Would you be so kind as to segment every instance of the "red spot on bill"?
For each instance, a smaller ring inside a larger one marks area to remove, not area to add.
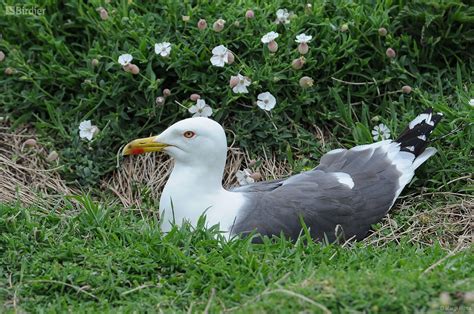
[[[131,153],[132,155],[136,155],[144,153],[146,151],[142,148],[133,148],[132,150],[131,148]]]

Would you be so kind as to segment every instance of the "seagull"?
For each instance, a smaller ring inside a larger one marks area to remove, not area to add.
[[[396,140],[384,140],[370,144],[356,146],[350,149],[335,149],[322,156],[319,165],[314,169],[282,179],[254,183],[229,190],[223,189],[222,182],[227,153],[227,142],[224,130],[220,124],[209,118],[199,117],[185,119],[177,122],[158,135],[134,140],[124,147],[122,155],[133,155],[162,151],[174,158],[174,167],[161,195],[160,202],[161,229],[165,232],[169,232],[174,224],[181,226],[185,221],[195,227],[200,217],[205,214],[207,226],[219,225],[219,230],[228,238],[257,234],[254,242],[262,242],[262,236],[284,236],[296,241],[305,226],[315,240],[333,242],[342,239],[363,239],[369,232],[372,225],[380,221],[388,212],[404,188],[412,179],[417,168],[436,153],[436,149],[428,146],[428,137],[442,117],[441,113],[433,114],[433,110],[429,108],[412,120]]]

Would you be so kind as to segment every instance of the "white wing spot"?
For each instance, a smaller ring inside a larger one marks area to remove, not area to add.
[[[354,182],[349,174],[341,172],[334,172],[333,175],[335,176],[339,183],[343,184],[347,186],[351,189],[355,186]]]
[[[434,122],[432,121],[431,120],[432,115],[431,113],[429,114],[423,113],[419,115],[413,120],[409,123],[409,129],[413,129],[416,125],[420,124],[424,121],[429,125],[434,126]]]
[[[421,135],[416,138],[418,138],[424,141],[426,141],[426,135]]]
[[[415,148],[414,146],[408,146],[405,148],[411,151],[414,152]]]

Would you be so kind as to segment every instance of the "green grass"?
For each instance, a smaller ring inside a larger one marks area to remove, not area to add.
[[[336,245],[304,244],[304,237],[294,244],[284,240],[267,241],[261,245],[253,245],[247,239],[229,242],[222,239],[212,230],[182,228],[164,236],[159,230],[157,220],[152,216],[141,216],[137,213],[86,202],[81,211],[73,211],[72,204],[49,211],[12,205],[0,206],[0,310],[14,312],[13,302],[15,298],[17,311],[38,312],[116,312],[148,311],[183,312],[192,307],[193,311],[203,311],[207,306],[211,313],[232,309],[238,312],[273,312],[277,309],[282,312],[314,311],[321,312],[321,305],[334,312],[360,311],[388,313],[443,312],[443,306],[467,312],[474,305],[463,302],[463,292],[474,290],[474,256],[470,250],[461,251],[445,259],[448,253],[438,245],[422,246],[405,242],[379,247],[356,244],[348,248]],[[439,295],[446,291],[451,297],[450,304],[440,303]],[[424,271],[442,259],[440,264],[424,274]]]
[[[323,312],[321,305],[334,312],[472,312],[473,305],[464,300],[464,292],[474,291],[472,248],[450,255],[446,248],[464,232],[465,224],[455,224],[452,217],[469,215],[473,190],[474,109],[467,102],[474,97],[472,47],[474,39],[474,9],[459,1],[375,1],[314,1],[311,11],[304,8],[304,1],[239,1],[239,5],[229,5],[229,1],[111,1],[34,1],[24,5],[47,9],[44,16],[4,16],[5,6],[0,5],[0,48],[7,56],[0,64],[0,117],[6,117],[12,129],[24,123],[34,127],[42,146],[59,152],[59,164],[63,180],[96,196],[110,199],[110,193],[100,190],[100,182],[115,170],[117,149],[131,139],[158,133],[175,121],[190,116],[184,107],[192,106],[189,95],[197,92],[214,108],[214,118],[226,127],[229,142],[248,151],[253,158],[260,159],[263,151],[287,161],[296,173],[317,165],[320,156],[331,149],[373,142],[370,131],[378,123],[386,123],[394,137],[420,112],[429,106],[445,115],[433,135],[438,153],[423,166],[403,195],[406,203],[390,216],[401,227],[402,239],[375,246],[358,243],[341,246],[278,240],[254,246],[247,240],[225,242],[211,230],[183,228],[165,236],[160,233],[155,208],[145,212],[92,202],[79,196],[79,207],[66,199],[56,205],[31,207],[0,203],[0,312],[148,312],[221,311],[231,309],[238,312]],[[299,57],[294,39],[302,31],[314,36],[302,70],[291,70],[291,61]],[[222,43],[236,54],[236,62],[221,69],[210,66],[211,49]],[[239,72],[252,78],[249,94],[235,95],[228,86],[229,77]],[[255,105],[256,95],[269,90],[279,102],[269,116]],[[88,118],[102,130],[91,142],[79,139],[78,124]],[[129,52],[141,71],[139,76],[125,73],[117,63],[118,55]],[[272,30],[280,33],[278,53],[271,55],[259,40],[262,35]],[[154,42],[169,41],[174,45],[170,59],[158,58],[153,51]],[[274,25],[275,11],[285,7],[296,14],[289,25]],[[164,106],[156,106],[155,99],[167,87],[173,92]],[[212,32],[212,23],[220,17],[227,21],[223,33]],[[314,78],[314,87],[303,89],[297,84],[302,75]],[[195,27],[199,18],[206,18],[209,28],[202,32]],[[109,20],[103,21],[96,10],[101,5],[109,11]],[[248,21],[243,16],[248,8],[254,9],[256,18]],[[389,60],[384,53],[388,47],[395,49],[397,57]],[[410,95],[400,92],[405,84],[414,88]],[[389,31],[384,38],[377,31],[382,26]],[[20,1],[6,0],[7,5],[20,5]],[[448,302],[439,294],[448,293],[452,301]],[[95,68],[90,63],[95,57],[100,62]],[[182,15],[190,15],[190,22],[183,22]],[[339,29],[343,24],[349,24],[346,33]],[[4,74],[8,67],[13,69],[13,75]],[[316,137],[322,129],[324,141]],[[412,239],[416,231],[419,242]]]
[[[276,151],[282,159],[292,157],[310,167],[329,148],[372,142],[370,130],[380,122],[387,124],[394,136],[403,130],[407,123],[428,106],[442,112],[447,116],[434,135],[442,135],[454,130],[460,131],[438,145],[466,159],[473,140],[473,126],[467,127],[474,114],[468,103],[474,92],[472,85],[473,61],[471,50],[473,42],[474,8],[457,1],[378,1],[376,5],[339,0],[313,2],[312,10],[307,10],[303,1],[240,2],[232,7],[224,0],[194,3],[179,1],[115,1],[108,4],[97,1],[31,1],[29,5],[46,9],[44,16],[4,16],[0,21],[2,32],[0,47],[7,57],[0,65],[0,114],[8,116],[15,125],[26,122],[33,123],[49,149],[59,151],[63,177],[71,183],[96,187],[98,180],[114,170],[116,154],[120,147],[132,139],[158,133],[175,121],[190,116],[185,108],[193,105],[188,96],[198,92],[214,110],[213,118],[230,128],[229,140],[254,155]],[[303,32],[313,36],[305,66],[300,70],[292,70],[291,61],[299,57],[294,36]],[[223,44],[236,54],[236,63],[220,68],[212,66],[209,61],[213,47]],[[234,94],[228,86],[229,78],[239,72],[253,79],[248,94]],[[102,130],[91,143],[78,137],[78,124],[88,118]],[[277,105],[269,116],[255,105],[257,94],[269,90],[277,99]],[[135,76],[123,71],[116,58],[122,53],[131,53],[142,72]],[[279,50],[272,55],[259,40],[269,31],[278,31]],[[429,174],[444,183],[467,174],[459,169],[465,162],[459,160],[451,173]],[[288,25],[275,25],[275,11],[284,7],[297,14]],[[167,60],[154,54],[153,44],[164,41],[172,42],[172,54]],[[325,147],[313,138],[317,126],[324,130],[329,142]],[[164,106],[156,106],[155,99],[167,87],[172,93]],[[302,75],[314,78],[314,86],[303,90],[298,83]],[[212,23],[219,18],[227,21],[224,31],[217,33],[212,30]],[[109,11],[109,20],[101,20],[97,9],[100,5]],[[196,25],[200,18],[206,18],[209,28],[200,32]],[[384,53],[391,46],[398,56],[391,60]],[[414,91],[408,95],[400,92],[403,85],[411,85]],[[245,20],[245,10],[255,10],[255,19]],[[387,36],[381,37],[377,31],[382,26],[388,30]],[[12,75],[2,74],[8,66],[16,71]],[[97,67],[90,65],[94,57],[100,61]],[[345,23],[349,28],[345,33],[339,29]],[[181,16],[190,16],[190,22],[184,22]],[[357,84],[341,83],[332,78]]]

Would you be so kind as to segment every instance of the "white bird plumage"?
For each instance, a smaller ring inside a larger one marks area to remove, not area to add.
[[[256,229],[267,235],[278,234],[284,230],[293,237],[298,235],[299,214],[309,221],[314,237],[321,239],[322,235],[332,233],[329,238],[334,239],[334,227],[341,225],[349,232],[349,236],[364,237],[371,224],[380,220],[391,207],[403,189],[412,180],[415,169],[435,153],[435,148],[426,148],[426,136],[420,139],[420,134],[429,135],[442,116],[428,109],[413,120],[419,123],[412,122],[396,141],[386,140],[366,145],[360,145],[348,150],[342,149],[333,150],[321,157],[321,165],[310,171],[282,180],[245,185],[230,191],[223,188],[222,182],[227,153],[227,142],[225,133],[221,125],[211,119],[202,117],[190,118],[175,123],[158,136],[132,141],[124,149],[124,155],[156,151],[163,151],[175,159],[174,167],[161,195],[160,202],[160,216],[163,231],[169,231],[174,223],[180,225],[186,220],[195,226],[201,216],[205,213],[207,226],[219,224],[220,231],[229,236],[235,233],[246,233]],[[410,150],[411,145],[417,150]]]

